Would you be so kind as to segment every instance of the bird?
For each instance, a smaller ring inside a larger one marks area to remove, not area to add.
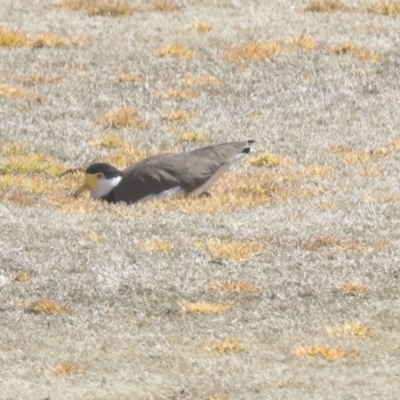
[[[129,204],[151,200],[169,196],[187,195],[202,196],[212,196],[207,191],[232,165],[251,151],[251,146],[255,140],[222,143],[200,148],[195,150],[172,153],[167,153],[151,156],[130,166],[122,171],[115,167],[106,163],[95,163],[86,168],[84,184],[75,193],[75,198],[87,189],[90,193],[90,199],[101,200],[111,203],[123,202]]]

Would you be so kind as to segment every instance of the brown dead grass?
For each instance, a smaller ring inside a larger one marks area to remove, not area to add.
[[[305,9],[305,11],[312,12],[333,12],[338,11],[346,9],[345,8],[341,2],[337,0],[316,0],[318,1],[313,1],[308,4]]]
[[[121,83],[123,82],[136,83],[143,83],[146,81],[146,77],[145,76],[141,74],[137,74],[126,72],[125,73],[121,73],[117,75],[116,76],[117,81]]]
[[[289,160],[285,157],[281,155],[275,154],[269,152],[266,152],[259,154],[249,160],[250,165],[256,166],[259,167],[268,167],[285,166],[289,164]]]
[[[328,333],[334,334],[340,336],[348,336],[365,337],[369,337],[373,335],[373,331],[371,327],[366,324],[358,323],[350,323],[352,324],[340,325],[342,326],[328,327],[327,329]]]
[[[41,84],[50,83],[54,83],[63,79],[63,75],[48,75],[41,73],[32,73],[34,74],[20,75],[21,74],[12,75],[12,79],[16,81],[21,82],[28,85]]]
[[[104,161],[119,168],[123,169],[151,155],[148,153],[137,148],[133,146],[123,146],[120,148],[118,148],[118,151],[114,152],[108,156]]]
[[[146,240],[143,244],[143,248],[147,250],[160,252],[165,254],[170,252],[173,248],[173,246],[170,242],[163,240],[156,240],[148,239],[150,240]]]
[[[216,259],[227,259],[231,260],[240,261],[253,258],[258,255],[262,253],[264,249],[264,244],[260,242],[245,241],[233,240],[222,240],[217,239],[213,240],[209,240],[203,243],[198,241],[195,245],[199,247],[202,246],[206,247],[209,253],[211,258]]]
[[[139,116],[138,112],[134,107],[129,106],[125,106],[121,107],[117,107],[110,110],[99,117],[96,124],[108,126],[114,128],[122,128],[126,127],[139,128],[145,128],[146,124]]]
[[[187,76],[181,80],[183,83],[190,86],[217,86],[221,84],[221,80],[213,76],[209,75],[205,75],[201,76]]]
[[[205,135],[201,133],[197,132],[185,132],[180,136],[179,141],[185,143],[194,143],[203,142],[207,139]]]
[[[44,372],[50,373],[54,375],[63,376],[80,375],[84,375],[84,371],[82,367],[78,364],[71,362],[67,362],[54,366],[46,365],[43,369]]]
[[[354,281],[347,281],[335,287],[335,290],[346,295],[351,296],[355,296],[364,295],[370,293],[371,289],[372,288],[368,285],[362,282]]]
[[[45,298],[41,299],[38,299],[30,302],[28,306],[26,307],[27,311],[32,312],[38,314],[63,313],[67,313],[68,309],[65,305],[59,303],[49,298]]]
[[[351,241],[353,240],[343,240],[336,237],[330,236],[320,236],[322,237],[313,238],[303,241],[297,243],[297,247],[310,251],[317,251],[322,248],[329,247],[339,250],[344,251],[359,252],[363,252],[367,253],[376,250],[384,250],[389,248],[391,246],[386,242],[379,242],[373,245],[367,244],[359,240]]]
[[[359,175],[363,177],[378,177],[382,175],[384,169],[375,167],[367,166],[368,167],[364,167],[359,170]]]
[[[209,286],[212,290],[225,292],[231,292],[236,294],[251,293],[255,293],[260,291],[260,287],[250,282],[243,281],[239,281],[233,282],[229,280],[225,281],[215,281],[211,282]]]
[[[32,279],[32,274],[24,272],[20,272],[15,276],[14,276],[13,280],[19,282],[24,282],[28,281]]]
[[[186,89],[181,90],[177,89],[173,89],[161,92],[162,96],[168,98],[173,98],[190,99],[199,97],[201,93],[199,91]]]
[[[163,115],[163,119],[165,119],[169,121],[186,121],[197,116],[196,114],[189,112],[180,110],[178,111],[166,113]]]
[[[182,8],[182,7],[177,5],[173,3],[167,2],[159,2],[153,5],[152,5],[150,9],[154,10],[152,11],[165,12],[173,12],[178,10]]]
[[[193,52],[186,48],[182,46],[178,45],[166,45],[161,49],[156,52],[157,57],[178,57],[182,58],[189,59],[193,57]]]
[[[220,314],[230,308],[232,307],[227,304],[221,303],[217,303],[197,302],[195,303],[185,302],[180,303],[181,309],[185,312],[189,313],[204,314],[213,314],[215,315]]]
[[[357,352],[354,350],[347,350],[339,348],[336,348],[324,345],[316,345],[314,346],[298,347],[292,350],[292,354],[298,357],[302,357],[311,358],[321,357],[328,360],[339,360],[349,358],[356,356]]]
[[[211,25],[204,21],[201,21],[196,24],[195,28],[198,32],[203,34],[206,33],[210,32],[212,29]]]
[[[105,148],[113,149],[118,148],[125,147],[127,144],[124,138],[119,135],[112,134],[108,133],[106,133],[100,138],[89,142],[89,144]]]
[[[243,350],[243,348],[240,342],[234,340],[228,337],[223,341],[218,341],[213,343],[209,345],[203,346],[203,350],[204,349],[208,351],[216,351],[222,354],[233,352],[235,353]]]
[[[114,17],[121,16],[132,15],[135,10],[130,4],[124,1],[106,0],[64,0],[62,6],[65,8],[75,10],[82,10],[86,11],[89,15],[94,16],[110,16]]]
[[[382,55],[376,52],[370,50],[364,47],[358,46],[350,42],[346,42],[338,45],[333,48],[333,52],[337,55],[354,54],[359,61],[370,62],[376,62],[382,60]]]
[[[367,8],[368,12],[376,14],[380,14],[384,15],[397,17],[400,16],[400,3],[396,2],[391,2],[381,1]]]
[[[282,46],[279,42],[275,41],[270,41],[272,42],[260,43],[252,42],[243,44],[235,47],[228,51],[222,57],[227,61],[235,63],[239,63],[245,61],[259,60],[277,55],[283,51]]]
[[[75,38],[60,36],[56,36],[51,34],[35,35],[27,35],[21,31],[17,30],[8,30],[4,28],[0,28],[0,47],[30,47],[34,48],[41,47],[63,47],[82,44],[86,41],[81,38]]]
[[[46,102],[46,98],[34,92],[23,87],[18,87],[7,85],[1,85],[0,83],[0,96],[11,98],[18,98],[29,99],[35,101],[39,103],[44,103]]]

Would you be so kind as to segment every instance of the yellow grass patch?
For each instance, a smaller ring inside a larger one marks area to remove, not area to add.
[[[89,142],[89,144],[101,147],[108,148],[118,148],[126,146],[126,142],[124,138],[118,135],[111,134],[107,133],[106,133],[100,138]]]
[[[381,14],[389,16],[400,16],[400,3],[392,2],[381,1],[381,2],[375,4],[368,8],[368,12],[376,14]]]
[[[359,174],[360,176],[365,177],[377,177],[382,175],[383,171],[381,168],[367,166],[360,169]]]
[[[26,84],[36,84],[53,83],[58,81],[62,79],[64,77],[60,76],[48,76],[42,73],[33,73],[35,74],[21,75],[17,75],[13,76],[13,80],[14,80],[25,83]]]
[[[35,153],[29,153],[23,154],[10,155],[4,158],[0,163],[0,174],[34,174],[43,173],[47,175],[58,176],[65,170],[65,166],[45,154]]]
[[[85,10],[89,15],[96,16],[119,16],[130,15],[136,10],[131,6],[127,2],[118,0],[63,0],[63,7],[68,9],[77,10]]]
[[[15,30],[8,30],[4,28],[0,28],[0,47],[62,47],[81,44],[85,41],[79,38],[72,38],[60,36],[55,36],[51,34],[36,35],[30,36],[25,34],[21,31]]]
[[[292,354],[298,357],[303,357],[310,358],[321,357],[330,360],[337,360],[349,358],[353,357],[358,353],[354,350],[348,350],[322,345],[323,346],[318,345],[314,346],[298,347],[292,350]]]
[[[359,61],[374,62],[378,61],[382,59],[382,57],[379,53],[371,51],[363,47],[357,46],[352,43],[343,43],[333,48],[333,52],[338,55],[342,55],[350,53],[356,55]]]
[[[302,167],[300,171],[297,176],[299,178],[306,178],[316,176],[321,177],[330,175],[334,172],[332,168],[331,167],[315,163],[305,167]]]
[[[168,2],[158,2],[151,7],[152,9],[152,10],[160,12],[171,12],[179,10],[182,7],[175,4]]]
[[[349,336],[364,337],[368,337],[372,336],[373,332],[372,328],[366,324],[356,323],[350,323],[352,324],[341,325],[343,326],[328,327],[327,329],[328,333],[337,334],[335,335],[342,336]]]
[[[157,56],[162,57],[179,57],[188,59],[193,57],[193,52],[186,48],[182,46],[178,45],[167,45],[161,49],[156,52]]]
[[[317,45],[317,44],[316,40],[313,39],[308,37],[302,36],[301,37],[293,40],[293,43],[297,46],[304,49],[312,49],[316,47]]]
[[[115,166],[121,169],[124,169],[129,166],[133,164],[142,160],[151,155],[144,151],[138,149],[132,146],[124,146],[117,151],[113,153],[105,159],[105,162]]]
[[[383,202],[395,202],[400,201],[400,192],[393,192],[389,191],[385,193],[384,194],[380,200]]]
[[[145,241],[143,245],[144,249],[154,251],[161,252],[165,254],[169,252],[173,249],[173,245],[170,242],[162,240],[150,240],[150,239]]]
[[[196,244],[199,246],[205,246],[208,250],[211,257],[215,259],[226,259],[238,261],[241,261],[252,258],[259,254],[263,252],[264,248],[263,244],[259,242],[244,241],[234,240],[210,240],[203,243],[199,242]]]
[[[213,76],[208,75],[205,75],[201,76],[188,76],[186,77],[182,80],[184,84],[191,86],[217,86],[221,84],[221,81],[217,78]]]
[[[213,303],[201,302],[195,303],[185,302],[181,302],[180,305],[183,311],[188,313],[209,314],[213,314],[215,315],[220,314],[230,308],[232,307],[227,304],[219,303]]]
[[[45,97],[42,96],[23,87],[17,87],[6,85],[4,85],[0,84],[0,96],[11,98],[21,98],[30,99],[36,101],[40,103],[45,103],[46,101]]]
[[[348,281],[336,286],[336,290],[346,295],[353,296],[355,296],[367,294],[371,291],[371,287],[368,285],[362,282],[352,281]]]
[[[296,187],[294,190],[283,188],[274,181],[278,180],[282,177],[273,175],[268,171],[261,170],[243,173],[232,171],[225,174],[212,188],[212,198],[190,196],[185,198],[177,197],[170,197],[161,199],[154,202],[147,202],[145,207],[152,208],[174,210],[185,213],[190,213],[213,214],[221,212],[229,212],[239,208],[260,207],[258,206],[266,207],[271,201],[278,200],[285,200],[290,196],[296,197],[304,195]]]
[[[145,76],[140,74],[126,73],[121,73],[115,76],[118,82],[140,83],[144,83],[146,81],[146,77]]]
[[[197,116],[196,114],[185,111],[177,111],[175,112],[170,112],[163,115],[163,119],[165,119],[169,121],[184,121],[188,120]]]
[[[333,152],[338,153],[342,155],[344,161],[348,164],[363,164],[371,161],[375,161],[381,158],[390,156],[391,152],[388,148],[384,147],[377,149],[366,151],[357,152],[347,147],[343,146],[335,146],[332,150]]]
[[[235,47],[225,53],[222,57],[227,61],[237,63],[244,61],[259,60],[265,58],[271,57],[278,54],[282,52],[282,45],[276,41],[269,42],[263,43],[258,43],[252,42],[243,44]]]
[[[161,92],[164,97],[169,98],[176,98],[187,99],[196,98],[200,96],[200,92],[195,90],[191,90],[185,89],[183,90],[170,90],[162,92]]]
[[[205,350],[210,351],[217,351],[221,353],[222,354],[232,352],[238,352],[243,350],[243,348],[240,342],[234,340],[228,337],[223,341],[219,341],[203,347]]]
[[[322,248],[327,247],[331,247],[340,250],[344,251],[363,252],[370,252],[376,249],[383,250],[389,247],[389,244],[385,242],[379,242],[374,245],[369,245],[358,240],[354,241],[348,241],[339,239],[335,237],[329,236],[323,236],[311,239],[298,243],[298,247],[302,248],[309,251],[316,251]]]
[[[209,286],[212,290],[221,291],[225,291],[234,293],[238,294],[247,293],[254,293],[259,291],[260,287],[250,282],[242,281],[233,282],[229,280],[225,281],[215,281],[211,282]]]
[[[396,151],[400,151],[400,140],[392,140],[389,144],[389,146],[394,148]]]
[[[104,236],[101,234],[99,234],[91,230],[91,231],[85,233],[80,235],[82,238],[83,239],[89,241],[98,242],[104,240]]]
[[[201,22],[198,22],[195,28],[200,33],[207,33],[211,31],[212,29],[212,28],[209,24],[204,21],[199,21]]]
[[[250,165],[261,167],[267,167],[284,166],[288,165],[289,161],[287,158],[281,155],[275,154],[269,152],[265,152],[260,154],[259,154],[249,160]]]
[[[332,12],[337,11],[345,9],[344,8],[343,4],[339,1],[335,0],[316,0],[318,1],[313,1],[308,4],[305,9],[305,11],[316,12]]]
[[[179,139],[181,142],[188,143],[199,142],[203,142],[206,140],[206,136],[201,133],[197,132],[189,132],[187,131],[182,134]]]
[[[24,282],[28,281],[32,279],[32,274],[24,272],[21,272],[14,276],[13,280],[19,282]]]
[[[134,107],[128,106],[122,107],[117,107],[110,110],[98,118],[97,123],[100,125],[104,125],[109,126],[114,128],[133,127],[138,128],[142,128],[146,127],[146,123],[140,118],[137,111]]]
[[[44,298],[42,299],[38,299],[30,302],[27,308],[28,311],[39,314],[62,313],[66,313],[68,310],[66,306],[62,304],[56,302],[49,298]]]
[[[319,208],[327,210],[332,210],[337,208],[337,203],[333,201],[329,202],[321,202],[318,204]]]
[[[80,375],[84,375],[84,371],[82,367],[78,364],[70,362],[66,362],[61,364],[60,364],[53,367],[48,365],[43,368],[43,371],[46,372],[56,375],[61,376]]]

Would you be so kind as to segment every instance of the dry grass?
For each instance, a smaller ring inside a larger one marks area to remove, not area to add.
[[[349,324],[340,326],[330,327],[327,328],[328,333],[334,334],[340,336],[348,336],[365,337],[369,337],[373,335],[373,331],[371,327],[366,324],[356,323],[353,323]]]
[[[208,351],[217,351],[222,354],[233,352],[235,353],[243,350],[243,348],[240,342],[234,340],[228,337],[223,341],[219,341],[206,346],[203,346],[204,349]]]
[[[32,73],[34,74],[21,75],[17,74],[12,76],[12,79],[25,84],[32,85],[36,84],[53,83],[57,82],[63,79],[63,75],[59,75],[49,76],[42,73]]]
[[[197,116],[196,114],[190,112],[184,111],[180,110],[182,111],[170,112],[163,115],[163,119],[170,121],[186,121]]]
[[[303,241],[297,243],[297,247],[310,251],[317,251],[322,248],[329,247],[339,250],[344,251],[359,252],[363,252],[367,253],[376,250],[384,250],[390,247],[387,242],[379,242],[373,245],[367,244],[359,240],[351,241],[353,240],[343,240],[336,237],[330,236],[322,236],[320,237],[314,238]]]
[[[177,5],[173,3],[167,2],[159,2],[151,6],[151,8],[153,11],[164,12],[171,12],[176,11],[182,8],[182,7]]]
[[[143,247],[144,249],[154,251],[160,252],[165,254],[170,252],[173,248],[173,246],[170,242],[163,240],[155,240],[149,239],[144,242]]]
[[[84,371],[82,367],[78,364],[70,362],[66,362],[61,364],[60,364],[53,367],[53,366],[48,365],[43,368],[43,371],[54,375],[63,376],[80,375],[84,375]]]
[[[255,293],[260,291],[260,287],[250,282],[242,281],[233,282],[229,280],[225,281],[215,281],[211,282],[209,286],[212,290],[225,292],[231,292],[236,294],[251,293]]]
[[[30,47],[34,48],[41,47],[62,47],[82,44],[86,40],[79,38],[74,38],[59,36],[51,35],[53,34],[33,35],[31,36],[27,35],[21,31],[13,30],[8,30],[4,28],[0,28],[0,47]]]
[[[371,289],[372,288],[368,285],[362,282],[352,281],[348,281],[338,285],[337,285],[335,289],[339,292],[349,296],[355,296],[364,295],[370,293]]]
[[[197,246],[204,246],[208,249],[210,256],[214,259],[227,259],[231,260],[240,261],[253,258],[258,255],[262,253],[264,249],[263,243],[259,242],[244,241],[234,240],[210,240],[203,243],[201,242],[196,243]]]
[[[323,177],[328,176],[334,173],[334,171],[331,167],[314,163],[312,164],[301,168],[299,172],[296,174],[296,178],[298,179],[314,177]]]
[[[243,61],[247,61],[258,60],[274,56],[282,52],[283,50],[282,46],[279,42],[275,41],[263,43],[257,43],[253,42],[247,43],[237,46],[226,52],[222,57],[227,61],[235,63],[239,63]]]
[[[82,10],[86,11],[89,15],[94,16],[112,16],[114,17],[119,16],[132,15],[135,10],[130,4],[124,1],[106,0],[63,0],[63,7],[68,9],[77,10]]]
[[[281,155],[274,154],[269,152],[266,152],[259,154],[249,160],[250,165],[251,165],[259,167],[268,167],[285,166],[289,164],[289,160],[285,157]]]
[[[106,162],[119,168],[123,169],[151,155],[150,154],[135,147],[131,146],[124,146],[120,148],[105,159],[105,163]]]
[[[378,177],[382,175],[383,171],[383,169],[382,168],[367,166],[368,167],[364,167],[359,170],[359,175],[363,177]]]
[[[114,128],[122,128],[126,127],[141,128],[145,128],[146,124],[139,116],[137,111],[134,107],[129,106],[125,106],[121,107],[117,107],[110,110],[99,117],[96,124],[108,126]]]
[[[125,147],[127,144],[124,138],[118,135],[107,133],[106,133],[100,138],[89,142],[89,144],[105,148],[113,149],[118,148]]]
[[[137,74],[126,72],[125,73],[121,73],[117,75],[116,76],[117,81],[121,83],[123,82],[136,83],[143,83],[146,81],[146,77],[145,76],[141,74]]]
[[[32,279],[32,274],[24,272],[21,272],[14,276],[13,280],[19,282],[24,282],[28,281]]]
[[[83,240],[94,242],[100,242],[100,241],[104,240],[104,236],[101,234],[99,234],[91,230],[90,231],[80,235]]]
[[[303,36],[293,40],[293,44],[297,46],[298,47],[309,50],[315,48],[317,45],[317,41],[311,38]]]
[[[389,16],[393,16],[397,17],[400,16],[400,4],[395,2],[390,2],[382,1],[380,2],[375,4],[370,7],[367,8],[368,12],[376,14],[381,14]]]
[[[212,28],[209,24],[204,21],[201,21],[196,24],[195,29],[200,33],[207,33],[211,31],[212,29]]]
[[[197,143],[206,141],[207,137],[203,134],[198,132],[185,132],[180,136],[179,141],[185,143]]]
[[[314,12],[333,12],[338,11],[346,9],[345,8],[341,2],[337,0],[316,0],[318,1],[313,1],[308,4],[305,9],[305,11]]]
[[[232,307],[227,304],[219,303],[215,303],[199,302],[195,303],[185,302],[180,303],[181,309],[185,312],[189,313],[202,314],[212,314],[216,315],[220,314],[230,308]]]
[[[302,357],[311,358],[321,357],[330,360],[339,360],[349,358],[356,356],[357,352],[354,350],[348,350],[322,345],[314,345],[316,346],[298,347],[292,350],[292,354],[298,357]]]
[[[195,90],[183,89],[185,90],[171,89],[173,90],[169,90],[161,92],[162,95],[167,98],[174,98],[189,99],[196,98],[200,96],[200,92]]]
[[[348,42],[337,45],[333,48],[333,52],[337,55],[343,55],[351,53],[355,55],[359,61],[372,62],[376,62],[381,60],[382,56],[378,53],[365,48],[354,44],[349,42]]]
[[[49,298],[45,298],[41,299],[38,299],[30,302],[28,306],[26,307],[27,311],[32,312],[38,314],[63,313],[67,313],[68,309],[65,305],[59,303]]]
[[[202,76],[187,76],[182,80],[184,84],[191,86],[217,86],[221,84],[221,81],[217,78],[213,76],[208,75],[204,75]]]
[[[157,57],[178,57],[182,58],[189,59],[193,57],[193,52],[186,48],[182,46],[178,45],[166,45],[161,49],[156,52]]]
[[[0,96],[11,98],[19,98],[30,99],[35,101],[39,103],[44,103],[46,102],[46,98],[42,96],[23,87],[17,87],[6,85],[1,85],[0,83]]]

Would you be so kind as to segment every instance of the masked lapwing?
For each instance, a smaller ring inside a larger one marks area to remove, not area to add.
[[[91,198],[104,200],[110,203],[124,202],[128,204],[153,199],[176,195],[200,195],[208,194],[207,191],[234,163],[251,151],[250,146],[254,140],[224,143],[201,148],[190,152],[168,153],[152,156],[134,164],[122,171],[108,164],[98,163],[90,165],[86,170],[84,184],[75,192],[75,196],[89,189]]]

